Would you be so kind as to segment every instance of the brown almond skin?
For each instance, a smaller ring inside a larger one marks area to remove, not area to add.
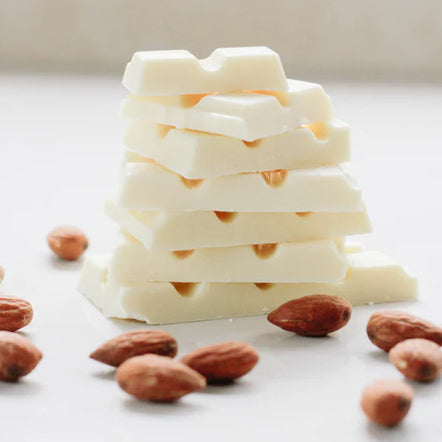
[[[59,258],[66,260],[76,260],[80,258],[88,247],[88,240],[81,230],[73,226],[59,226],[50,232],[47,236],[47,241],[50,248]]]
[[[350,319],[352,310],[350,302],[343,298],[338,296],[334,296],[318,294],[295,299],[285,303],[270,313],[267,318],[271,323],[285,330],[293,332],[303,336],[318,337],[324,336],[337,330],[345,326]]]
[[[19,334],[7,331],[0,331],[0,380],[5,381],[16,381],[20,378],[30,373],[37,365],[42,358],[42,354],[40,351],[30,340]]]
[[[165,356],[149,354],[134,357],[126,361],[119,366],[116,373],[116,379],[120,387],[126,392],[141,400],[148,400],[156,402],[169,402],[174,401],[190,393],[204,389],[206,386],[206,381],[204,377],[184,364]]]
[[[442,352],[440,346],[432,341],[417,338],[403,341],[394,346],[389,353],[389,361],[407,378],[419,382],[425,382],[434,380],[439,376],[442,370]]]
[[[178,346],[174,337],[170,334],[164,331],[156,330],[138,330],[122,334],[108,341],[103,344],[90,354],[90,358],[111,366],[117,367],[129,358],[140,355],[147,354],[155,354],[165,356],[172,358],[177,354]]]
[[[225,342],[225,343],[210,345],[197,349],[183,357],[181,361],[199,373],[206,378],[208,383],[228,383],[243,376],[252,370],[259,360],[259,356],[256,350],[248,344],[240,342]]]
[[[30,323],[33,317],[33,310],[31,305],[29,302],[19,298],[0,296],[0,330],[9,331],[15,331],[24,327]]]
[[[411,406],[414,394],[413,388],[404,382],[396,380],[378,380],[366,387],[363,392],[361,400],[361,406],[368,419],[380,425],[390,427],[396,425],[404,419],[408,412]]]
[[[442,346],[442,328],[435,325],[425,320],[402,311],[389,310],[375,312],[370,318],[367,325],[367,334],[370,340],[378,347],[387,352],[398,343],[407,339],[420,338],[430,340]]]

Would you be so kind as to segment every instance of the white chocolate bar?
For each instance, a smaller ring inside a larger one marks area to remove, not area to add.
[[[125,135],[124,142],[127,149],[135,153],[153,160],[178,174],[190,179],[202,179],[248,172],[253,172],[280,169],[311,168],[337,164],[350,161],[349,125],[336,120],[328,123],[319,123],[301,126],[283,133],[250,142],[235,138],[185,129],[177,129],[170,126],[153,124],[141,120],[131,121]]]
[[[289,300],[312,294],[324,294],[344,296],[354,305],[415,300],[417,295],[417,283],[415,278],[411,276],[398,264],[379,252],[358,251],[347,255],[349,267],[345,280],[335,283],[260,284],[248,283],[192,283],[174,284],[167,282],[154,282],[141,286],[119,284],[115,281],[108,280],[108,256],[87,256],[81,275],[79,286],[80,291],[108,316],[135,319],[152,324],[163,324],[266,314]]]
[[[121,114],[124,118],[140,119],[155,123],[219,134],[250,141],[282,133],[290,129],[302,125],[332,120],[332,111],[330,98],[318,84],[294,80],[288,80],[289,88],[287,92],[272,92],[268,91],[223,94],[160,96],[152,97],[131,95],[123,101]]]
[[[205,180],[188,180],[144,158],[127,153],[121,172],[117,194],[117,203],[122,207],[130,209],[185,211],[200,211],[287,212],[352,212],[362,210],[361,193],[356,181],[343,166],[249,173],[212,178]]]
[[[173,50],[136,52],[126,68],[122,84],[132,93],[138,95],[163,95],[202,94],[214,92],[224,93],[241,90],[287,90],[287,83],[284,71],[278,54],[266,47],[238,47],[234,48],[221,48],[214,50],[208,58],[199,60],[187,50]]]
[[[365,208],[359,212],[347,212],[341,213],[325,212],[321,213],[313,212],[270,213],[260,212],[253,213],[241,212],[222,212],[206,211],[202,212],[142,211],[123,209],[112,201],[107,201],[105,205],[105,213],[120,225],[120,227],[142,243],[145,248],[151,251],[162,251],[181,250],[214,247],[227,247],[250,244],[273,243],[300,241],[307,241],[367,233],[371,231],[371,226]]]
[[[347,265],[341,241],[333,239],[275,244],[266,244],[229,247],[195,249],[180,251],[150,252],[142,244],[122,231],[120,237],[109,264],[110,277],[119,282],[143,284],[151,281],[204,282],[278,282],[335,282],[343,278],[347,269]]]

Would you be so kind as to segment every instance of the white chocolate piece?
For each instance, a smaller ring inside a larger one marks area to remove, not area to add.
[[[132,95],[123,101],[121,115],[126,118],[140,119],[155,123],[219,134],[250,141],[282,133],[290,129],[302,125],[332,120],[332,111],[330,99],[321,86],[317,84],[294,80],[288,80],[289,88],[287,92],[270,92],[260,91],[260,93],[247,92],[241,93],[198,95],[185,95],[150,97]]]
[[[361,193],[354,179],[343,166],[250,173],[211,178],[206,180],[187,180],[151,161],[147,161],[142,157],[126,154],[126,162],[122,167],[117,194],[117,203],[123,208],[147,210],[195,211],[276,212],[353,212],[362,210]]]
[[[335,282],[343,278],[347,269],[347,265],[341,241],[331,239],[306,242],[298,242],[198,249],[183,251],[150,252],[140,243],[128,235],[122,232],[109,264],[109,273],[111,278],[119,282],[141,284],[153,281],[200,282],[290,282]]]
[[[325,294],[342,296],[355,305],[415,300],[417,295],[417,281],[398,264],[381,253],[360,251],[347,254],[349,269],[345,280],[335,283],[310,283],[259,285],[252,283],[201,283],[174,285],[167,282],[152,282],[142,286],[126,285],[108,280],[108,256],[87,256],[82,272],[79,285],[80,291],[108,316],[135,319],[152,324],[163,324],[267,314],[283,303],[293,299],[312,294]]]
[[[118,223],[120,227],[142,243],[145,248],[151,251],[163,251],[182,250],[215,247],[227,247],[251,244],[291,242],[296,241],[307,241],[367,233],[371,231],[371,226],[365,208],[359,212],[346,212],[342,213],[324,212],[320,213],[314,212],[268,213],[262,212],[251,213],[245,212],[221,212],[207,211],[203,212],[141,211],[123,209],[110,200],[105,203],[105,213],[112,219]]]
[[[124,73],[123,84],[131,93],[138,95],[163,95],[202,94],[214,92],[223,93],[241,90],[287,90],[287,83],[284,71],[278,54],[266,47],[238,47],[234,48],[221,48],[214,50],[208,58],[199,60],[186,50],[144,51],[135,53],[132,59],[128,64]]]
[[[349,128],[347,124],[336,120],[328,123],[321,123],[295,128],[281,134],[249,142],[235,138],[185,129],[177,129],[170,126],[153,124],[137,119],[129,125],[125,134],[124,143],[127,149],[139,155],[150,158],[174,172],[189,179],[203,179],[248,172],[253,172],[280,169],[311,168],[337,164],[349,161],[350,155]]]

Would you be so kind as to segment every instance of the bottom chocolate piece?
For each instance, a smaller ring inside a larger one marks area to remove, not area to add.
[[[108,281],[108,267],[109,255],[92,256],[87,258],[80,277],[79,290],[108,316],[119,318],[128,318],[144,321],[150,324],[164,324],[267,314],[284,302],[307,295],[316,294],[340,295],[347,299],[354,305],[415,300],[417,295],[417,281],[398,264],[380,252],[365,251],[355,248],[347,250],[348,270],[345,279],[337,283],[196,283],[152,282],[142,285],[122,285],[115,281]]]

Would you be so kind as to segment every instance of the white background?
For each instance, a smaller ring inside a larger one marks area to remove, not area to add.
[[[44,241],[48,230],[61,223],[77,224],[90,236],[90,254],[111,250],[117,229],[102,213],[103,200],[110,194],[121,153],[122,124],[118,118],[119,101],[124,94],[118,78],[101,77],[9,76],[0,76],[0,263],[7,269],[1,292],[31,300],[36,318],[23,332],[43,350],[44,358],[36,370],[19,384],[0,383],[1,441],[57,441],[196,440],[391,441],[441,441],[442,381],[427,385],[415,385],[416,397],[409,416],[400,427],[389,431],[367,423],[358,404],[363,387],[378,377],[402,378],[388,362],[385,354],[370,343],[365,334],[365,324],[376,307],[356,308],[349,326],[325,339],[311,339],[294,336],[267,323],[264,317],[215,321],[162,327],[177,337],[181,355],[197,346],[234,339],[249,342],[258,349],[262,360],[253,372],[235,385],[209,388],[204,392],[190,395],[172,406],[139,402],[123,393],[113,380],[114,371],[88,359],[88,354],[100,343],[125,330],[140,328],[141,324],[106,319],[75,290],[81,263],[64,263],[53,258]],[[337,116],[351,123],[353,130],[353,168],[359,179],[375,232],[362,240],[366,245],[389,253],[419,276],[420,302],[403,307],[440,324],[442,301],[441,202],[442,86],[324,84],[332,97]]]

